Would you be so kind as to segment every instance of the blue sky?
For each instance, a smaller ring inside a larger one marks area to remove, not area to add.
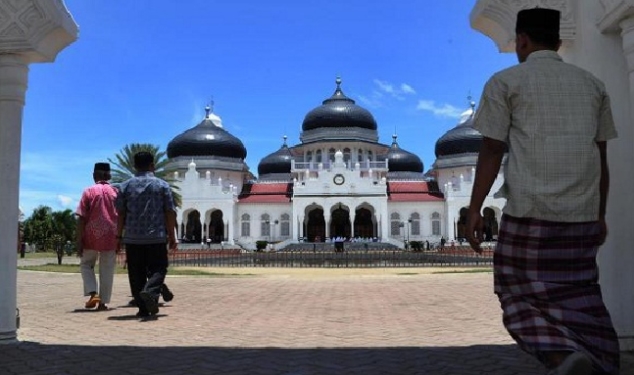
[[[165,0],[64,0],[80,29],[79,39],[60,53],[55,63],[31,65],[23,124],[21,166],[20,205],[28,217],[37,205],[47,205],[56,210],[75,207],[83,189],[90,184],[93,164],[111,158],[128,143],[149,141],[165,149],[172,138],[202,121],[205,105],[214,100],[214,112],[222,118],[225,129],[245,143],[248,152],[247,163],[255,174],[260,159],[279,148],[285,134],[290,145],[298,144],[303,117],[335,91],[335,78],[341,75],[343,92],[372,113],[378,124],[379,142],[389,144],[395,131],[401,147],[420,156],[427,170],[434,163],[434,142],[457,123],[460,113],[467,109],[469,93],[477,103],[484,83],[492,73],[517,63],[513,54],[500,54],[491,39],[469,28],[469,14],[475,1],[456,0],[444,1],[403,0],[399,1],[249,0],[218,1],[198,0],[169,1]]]

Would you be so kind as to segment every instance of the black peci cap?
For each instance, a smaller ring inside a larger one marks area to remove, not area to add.
[[[94,172],[100,171],[109,172],[110,172],[110,164],[108,163],[103,162],[99,162],[94,164]]]
[[[560,11],[552,9],[540,8],[533,8],[531,9],[525,9],[518,12],[516,24],[516,33],[527,32],[537,32],[543,34],[549,34],[558,38],[559,38],[560,22]]]

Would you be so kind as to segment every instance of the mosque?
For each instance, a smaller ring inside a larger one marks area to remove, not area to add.
[[[408,241],[428,241],[435,244],[442,238],[459,241],[465,237],[464,228],[478,153],[482,140],[480,133],[472,128],[475,102],[464,112],[457,126],[438,139],[435,146],[436,160],[427,173],[419,156],[400,148],[395,134],[390,145],[379,142],[376,121],[370,112],[345,95],[341,87],[341,79],[337,77],[335,92],[318,106],[307,113],[303,121],[299,145],[287,145],[286,136],[280,148],[263,158],[257,166],[258,178],[253,176],[245,162],[247,151],[243,143],[224,128],[221,118],[208,106],[202,122],[178,135],[168,143],[169,168],[175,171],[173,176],[182,196],[182,204],[177,213],[180,240],[201,244],[208,241],[254,249],[256,241],[276,242],[278,248],[297,242],[325,242],[340,238],[389,243],[401,247]],[[487,238],[495,239],[504,199],[491,196],[486,199],[484,213]],[[501,173],[491,191],[496,192],[502,182]]]
[[[273,239],[288,243],[303,240],[322,240],[340,233],[352,236],[375,236],[383,241],[402,241],[409,234],[411,239],[458,238],[462,227],[461,211],[468,203],[479,136],[468,127],[472,114],[467,111],[460,123],[436,142],[436,159],[428,172],[424,174],[421,159],[398,148],[396,138],[391,146],[378,143],[375,122],[370,114],[343,95],[339,83],[335,94],[305,117],[300,144],[292,147],[285,145],[260,162],[257,182],[244,166],[245,146],[224,130],[220,119],[211,112],[199,125],[175,138],[169,146],[171,160],[178,169],[178,179],[185,197],[179,217],[180,234],[189,234],[195,238],[210,235],[217,241],[246,244],[258,239]],[[512,52],[514,48],[516,15],[519,10],[539,6],[562,10],[560,33],[563,45],[559,52],[564,60],[588,70],[604,82],[611,97],[613,114],[620,138],[610,142],[608,153],[611,181],[607,211],[608,237],[598,256],[601,289],[624,351],[634,350],[634,299],[632,295],[634,254],[630,249],[634,239],[631,224],[634,220],[633,172],[634,142],[634,50],[634,14],[631,0],[574,1],[570,0],[475,0],[469,17],[472,28],[490,37],[501,52]],[[0,161],[0,189],[0,237],[7,243],[17,244],[21,131],[27,84],[37,84],[38,79],[29,82],[29,65],[55,61],[57,54],[78,38],[78,27],[62,1],[21,0],[4,9],[7,30],[22,30],[0,35],[0,106]],[[0,343],[17,341],[17,254],[13,246],[4,246],[0,252]],[[490,195],[485,202],[489,236],[494,236],[503,200]],[[499,175],[492,191],[497,191],[502,179]],[[38,22],[30,16],[37,9]]]

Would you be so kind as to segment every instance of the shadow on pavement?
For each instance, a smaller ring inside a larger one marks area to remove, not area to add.
[[[320,348],[298,349],[270,348],[177,347],[89,346],[46,345],[29,342],[4,345],[0,353],[0,373],[29,375],[52,374],[149,374],[164,375],[189,374],[309,375],[387,375],[391,374],[442,375],[541,375],[545,373],[541,365],[512,345],[482,345],[463,347],[442,347],[354,348]]]

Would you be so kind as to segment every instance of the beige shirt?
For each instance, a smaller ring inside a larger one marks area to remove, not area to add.
[[[599,208],[600,157],[596,142],[608,140],[617,137],[610,106],[610,101],[603,83],[589,73],[573,65],[565,63],[555,51],[538,51],[529,55],[525,62],[497,73],[486,83],[473,125],[483,136],[508,143],[509,153],[504,170],[504,185],[499,193],[508,200],[503,212],[512,216],[563,222],[582,222],[598,220]]]

